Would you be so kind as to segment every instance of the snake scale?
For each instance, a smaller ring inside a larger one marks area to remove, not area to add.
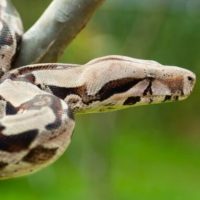
[[[0,179],[4,179],[16,177],[32,173],[52,163],[61,156],[69,144],[75,123],[74,118],[74,114],[110,111],[141,105],[146,105],[172,101],[183,100],[189,96],[195,84],[195,75],[188,70],[173,66],[164,66],[154,61],[136,59],[124,56],[107,56],[95,59],[83,65],[51,63],[43,64],[33,64],[11,70],[13,61],[18,51],[21,37],[23,33],[22,23],[17,12],[10,2],[5,0],[0,0],[0,69],[1,73],[0,86]]]

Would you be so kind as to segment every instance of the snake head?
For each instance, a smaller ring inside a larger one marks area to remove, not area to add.
[[[155,62],[155,66],[153,65],[147,66],[144,72],[144,77],[133,87],[126,91],[127,99],[123,103],[123,105],[141,105],[155,103],[169,102],[186,99],[191,93],[193,89],[196,79],[194,74],[190,71],[182,68],[171,66],[163,66]]]
[[[165,66],[158,63],[159,62],[131,58],[122,56],[107,56],[92,61],[86,64],[87,68],[85,71],[85,77],[89,74],[94,77],[87,80],[86,82],[87,94],[88,94],[86,103],[87,105],[87,110],[91,110],[91,112],[102,111],[107,111],[125,108],[131,106],[151,104],[173,101],[182,100],[188,97],[191,93],[195,84],[196,79],[195,74],[188,70],[179,67],[171,66]]]

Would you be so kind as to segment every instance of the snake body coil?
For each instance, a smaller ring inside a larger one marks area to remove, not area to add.
[[[164,66],[154,61],[148,61],[121,56],[108,56],[92,60],[84,65],[62,64],[55,63],[43,64],[33,64],[9,71],[12,66],[12,62],[15,55],[22,31],[20,17],[14,9],[6,0],[0,1],[0,68],[2,76],[0,82],[0,179],[10,178],[25,175],[38,170],[48,165],[56,160],[65,150],[69,144],[74,126],[74,114],[79,113],[101,112],[108,111],[117,110],[131,106],[144,105],[184,99],[189,96],[193,88],[195,81],[195,76],[192,72],[178,67]]]

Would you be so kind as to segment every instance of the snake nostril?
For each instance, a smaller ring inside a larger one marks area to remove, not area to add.
[[[188,76],[187,79],[191,82],[195,81],[193,80],[195,79],[190,76]]]

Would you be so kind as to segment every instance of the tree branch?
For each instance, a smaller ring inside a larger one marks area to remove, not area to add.
[[[72,40],[84,27],[89,20],[92,15],[98,7],[104,0],[54,0],[49,6],[43,14],[38,20],[23,36],[22,40],[21,49],[17,58],[14,64],[14,68],[25,65],[32,63],[45,62],[56,62],[59,56],[63,52],[65,48]]]

